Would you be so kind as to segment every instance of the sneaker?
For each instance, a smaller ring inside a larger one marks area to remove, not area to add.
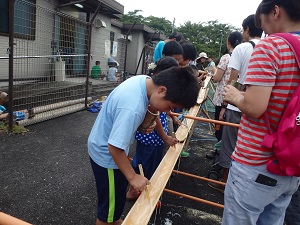
[[[225,186],[218,184],[210,182],[208,182],[208,186],[222,193],[224,193],[225,187]]]
[[[184,158],[185,158],[189,157],[189,153],[185,151],[181,151],[180,156]]]

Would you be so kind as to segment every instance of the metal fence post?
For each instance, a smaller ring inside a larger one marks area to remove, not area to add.
[[[14,49],[14,4],[15,1],[9,1],[9,91],[8,95],[9,101],[9,105],[8,109],[9,115],[8,113],[9,121],[9,129],[8,127],[9,132],[12,132],[13,130],[13,73]]]

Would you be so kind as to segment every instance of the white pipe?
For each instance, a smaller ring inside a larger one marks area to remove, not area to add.
[[[75,105],[67,106],[63,108],[56,109],[54,110],[41,113],[37,114],[33,117],[32,118],[28,118],[28,112],[26,115],[25,119],[20,121],[18,121],[20,125],[25,126],[27,126],[36,123],[48,120],[62,116],[86,109],[84,104],[77,104]]]
[[[41,106],[33,108],[33,113],[36,114],[48,111],[53,110],[60,108],[67,107],[65,106],[73,105],[81,103],[85,101],[85,98],[80,98],[82,99],[71,100],[65,101],[43,106]],[[91,101],[93,99],[90,97],[88,97],[87,101]]]

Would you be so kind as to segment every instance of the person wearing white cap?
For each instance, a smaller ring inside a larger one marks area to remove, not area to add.
[[[203,71],[205,70],[204,65],[204,64],[208,58],[207,54],[205,52],[201,52],[196,60],[196,66],[198,69],[199,70]]]

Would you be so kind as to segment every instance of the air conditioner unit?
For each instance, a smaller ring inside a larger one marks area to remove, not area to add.
[[[126,36],[120,33],[117,34],[117,39],[125,39],[126,37]]]
[[[95,19],[95,24],[94,22],[95,28],[106,28],[107,27],[105,22],[104,21],[99,19]]]
[[[117,36],[117,39],[126,39],[126,35],[120,34],[120,32]],[[128,35],[128,41],[132,41],[132,35]]]

